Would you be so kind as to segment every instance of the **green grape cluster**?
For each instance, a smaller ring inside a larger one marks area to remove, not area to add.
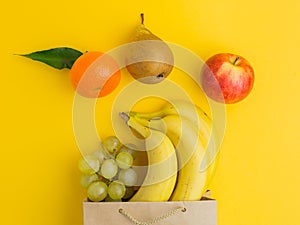
[[[135,151],[127,145],[123,145],[117,137],[113,136],[109,136],[101,143],[99,148],[94,152],[79,159],[78,164],[79,169],[82,174],[80,178],[80,185],[87,190],[87,196],[90,201],[126,201],[132,197],[135,192],[138,178],[136,171],[132,167],[135,155]]]

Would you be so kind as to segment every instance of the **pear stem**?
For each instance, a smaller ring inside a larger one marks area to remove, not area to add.
[[[141,24],[144,25],[144,13],[142,13],[140,14],[141,18]]]

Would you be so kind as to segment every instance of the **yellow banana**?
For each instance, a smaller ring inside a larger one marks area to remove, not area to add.
[[[179,115],[186,118],[191,121],[193,128],[198,131],[206,149],[207,149],[205,159],[206,157],[208,161],[201,165],[201,170],[209,169],[208,170],[210,181],[213,176],[215,172],[215,168],[218,161],[218,156],[217,158],[219,148],[218,147],[221,138],[213,126],[212,120],[208,114],[204,110],[188,101],[180,100],[176,99],[166,103],[160,110],[150,113],[130,112],[129,115],[144,119],[151,120],[162,118],[169,115]]]
[[[199,123],[201,126],[202,121],[206,121],[207,122],[203,124],[206,124],[211,125],[212,121],[210,117],[203,109],[198,106],[195,105],[190,102],[184,100],[180,100],[176,99],[177,100],[170,100],[170,102],[166,102],[165,105],[163,105],[161,109],[154,112],[148,113],[142,113],[134,111],[129,112],[130,117],[131,116],[136,116],[140,118],[148,119],[161,118],[168,115],[176,115],[178,114],[183,117],[189,118],[191,121],[199,126]]]
[[[143,126],[136,121],[134,117],[129,117],[125,114],[120,115],[126,120],[127,125],[136,131],[145,138],[145,147],[147,152],[148,160],[148,164],[147,173],[143,182],[141,186],[135,194],[129,201],[168,201],[172,193],[176,183],[178,167],[177,162],[177,158],[175,150],[173,145],[169,138],[163,133],[159,131],[155,130],[151,130],[147,127]]]
[[[190,102],[182,100],[171,100],[168,102],[159,110],[154,112],[148,113],[143,113],[131,111],[128,115],[133,116],[140,118],[143,118],[148,120],[152,120],[162,118],[169,115],[179,115],[186,118],[192,122],[194,129],[200,132],[201,138],[207,140],[209,142],[212,132],[213,127],[211,118],[209,117],[207,113],[198,106],[195,105]],[[208,144],[207,142],[205,146]]]
[[[164,131],[173,143],[176,149],[179,162],[179,171],[176,186],[170,199],[173,201],[183,201],[200,200],[200,199],[206,190],[209,178],[208,169],[200,170],[201,163],[207,162],[205,144],[196,129],[194,129],[192,123],[187,118],[176,115],[167,115],[160,119],[150,120],[146,120],[135,116],[136,120],[137,121],[145,126],[148,126],[152,129]]]

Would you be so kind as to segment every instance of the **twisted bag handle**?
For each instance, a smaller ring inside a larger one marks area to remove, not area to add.
[[[180,213],[180,212],[185,213],[187,209],[184,207],[180,207],[173,209],[168,212],[167,213],[153,219],[147,222],[143,221],[140,221],[135,218],[122,208],[119,209],[119,213],[120,213],[126,217],[133,223],[137,225],[149,225],[157,223],[174,215]]]

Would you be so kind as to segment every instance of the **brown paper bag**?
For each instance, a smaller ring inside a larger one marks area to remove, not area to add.
[[[109,202],[83,202],[84,225],[134,225],[132,224],[141,225],[151,225],[149,224],[158,225],[217,225],[217,208],[216,201],[211,199],[207,199],[199,201],[177,202]]]

